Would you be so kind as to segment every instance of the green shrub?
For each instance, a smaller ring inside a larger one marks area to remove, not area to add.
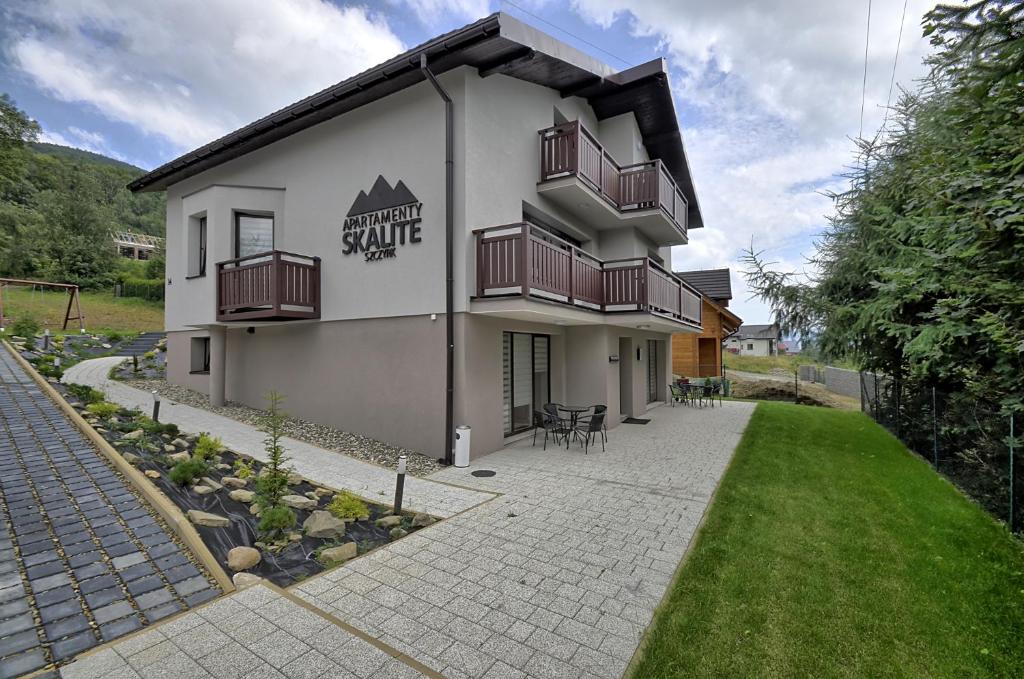
[[[114,331],[110,331],[106,333],[106,336],[108,343],[113,344],[120,342],[123,338],[122,332]]]
[[[240,479],[245,480],[249,478],[254,474],[250,463],[239,457],[234,464],[235,476]]]
[[[168,434],[173,437],[179,435],[179,429],[177,425],[172,423],[163,423],[157,422],[146,416],[137,417],[138,425],[148,434]]]
[[[104,401],[90,403],[86,408],[87,411],[103,419],[109,418],[118,413],[120,407],[116,404]]]
[[[148,351],[143,354],[143,358],[150,360],[151,360],[155,359],[156,355],[155,351]]]
[[[262,511],[257,528],[260,535],[266,537],[271,537],[282,534],[291,529],[296,524],[296,517],[294,511],[290,508],[286,506],[277,506],[261,510]]]
[[[181,486],[187,485],[206,474],[208,470],[206,463],[204,461],[194,458],[176,463],[170,473],[170,477],[173,482]]]
[[[36,368],[41,375],[45,377],[50,377],[59,379],[63,374],[63,368],[59,368],[51,363],[41,362]]]
[[[7,330],[11,334],[27,338],[31,338],[38,332],[40,327],[38,321],[30,315],[26,315],[15,321]]]
[[[104,400],[104,394],[97,390],[88,386],[73,383],[65,385],[66,390],[77,399],[86,405],[100,402]]]
[[[223,448],[223,444],[219,438],[212,437],[204,433],[201,433],[196,444],[193,454],[193,458],[204,461],[208,461],[220,453]]]
[[[152,301],[160,301],[164,299],[164,283],[163,279],[149,279],[129,277],[125,278],[121,281],[122,289],[122,296],[127,297],[135,297]]]
[[[368,507],[361,499],[346,491],[342,491],[336,494],[326,509],[334,516],[339,519],[356,519],[370,514]]]

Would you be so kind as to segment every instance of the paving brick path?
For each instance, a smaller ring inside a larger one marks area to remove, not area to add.
[[[0,347],[0,677],[13,677],[64,661],[83,650],[115,638],[219,595],[221,591],[193,564],[188,554],[156,519],[147,506],[9,354]]]

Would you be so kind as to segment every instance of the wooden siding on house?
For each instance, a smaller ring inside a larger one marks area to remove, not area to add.
[[[687,377],[707,377],[722,375],[722,341],[732,328],[723,329],[723,314],[710,303],[706,298],[702,298],[702,314],[703,332],[699,334],[689,333],[677,333],[672,335],[672,372],[677,375]],[[708,346],[713,344],[713,352]],[[702,343],[705,351],[701,352]],[[703,361],[700,355],[704,354]]]

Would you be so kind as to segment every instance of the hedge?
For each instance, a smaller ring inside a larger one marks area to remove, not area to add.
[[[126,278],[121,281],[121,296],[128,297],[136,297],[153,301],[160,301],[164,299],[164,281],[159,279]]]

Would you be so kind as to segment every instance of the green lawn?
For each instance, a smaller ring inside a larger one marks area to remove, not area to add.
[[[636,679],[679,677],[813,677],[892,676],[937,677],[1024,676],[1024,553],[1021,543],[862,413],[765,402],[759,404],[715,499],[701,533],[654,622],[632,676]]]
[[[164,326],[163,308],[162,304],[134,298],[115,298],[110,291],[81,292],[81,307],[86,318],[85,325],[88,331],[114,330],[120,332],[136,332],[162,330]],[[52,332],[60,332],[68,300],[67,293],[60,291],[36,291],[23,287],[7,287],[3,293],[4,316],[15,322],[24,315],[30,315],[38,321],[41,328],[49,327]],[[78,321],[70,321],[68,332],[78,332]]]

